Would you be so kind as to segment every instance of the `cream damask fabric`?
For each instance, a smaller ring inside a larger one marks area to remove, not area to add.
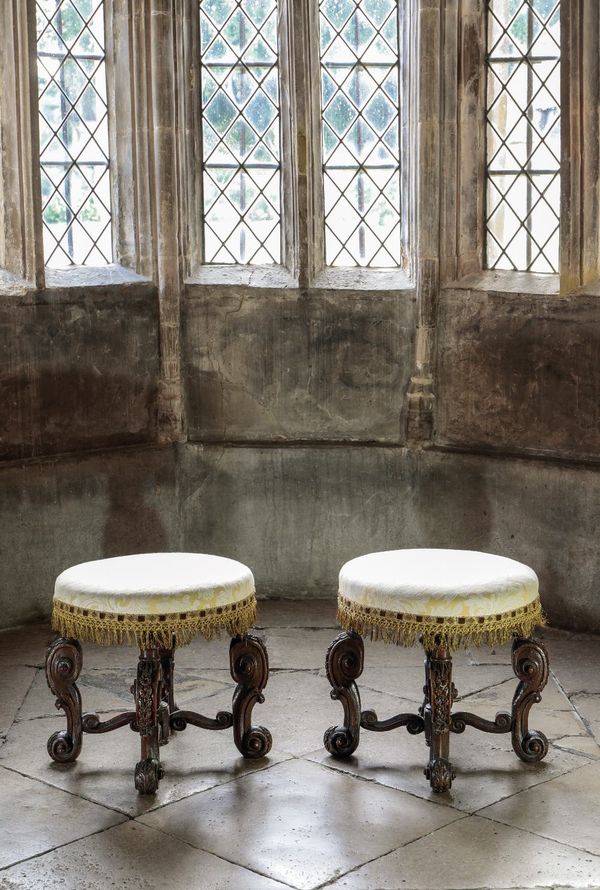
[[[59,576],[55,585],[53,612],[53,627],[63,635],[104,644],[126,642],[170,648],[175,633],[178,645],[184,645],[199,633],[209,639],[224,630],[231,636],[246,632],[256,620],[256,605],[253,574],[247,567],[237,561],[212,555],[181,553],[160,553],[135,555],[88,562],[68,569]]]
[[[342,567],[339,580],[338,619],[345,629],[404,645],[412,645],[421,636],[426,646],[439,639],[454,648],[472,644],[505,642],[515,633],[528,636],[536,625],[544,622],[539,596],[537,575],[530,568],[509,558],[473,551],[415,549],[375,553],[353,559]]]

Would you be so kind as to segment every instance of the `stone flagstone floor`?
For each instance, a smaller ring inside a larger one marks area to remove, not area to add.
[[[126,728],[104,736],[85,736],[82,754],[75,765],[54,765],[45,754],[48,735],[65,725],[44,682],[43,656],[52,632],[44,624],[0,633],[0,888],[93,889],[106,887],[183,890],[269,890],[325,888],[355,890],[454,890],[461,888],[600,888],[600,639],[546,630],[552,675],[541,704],[533,708],[531,725],[544,731],[552,742],[544,763],[526,766],[513,755],[508,736],[485,735],[470,728],[450,741],[457,775],[451,794],[433,796],[423,775],[426,753],[423,736],[411,737],[403,729],[383,734],[363,732],[357,755],[346,762],[332,760],[322,748],[323,730],[340,719],[341,705],[331,700],[323,666],[326,649],[336,632],[334,602],[261,602],[259,631],[268,645],[271,670],[265,704],[255,708],[253,721],[270,727],[274,742],[271,756],[259,762],[243,762],[233,744],[230,730],[213,733],[190,727],[160,750],[166,773],[156,797],[141,798],[133,788],[133,768],[139,753],[139,738]],[[359,682],[364,708],[375,708],[381,718],[418,706],[423,682],[422,651],[366,643],[366,668]],[[179,705],[211,715],[230,705],[232,684],[227,667],[227,641],[197,642],[177,653],[176,670]],[[465,708],[492,718],[498,708],[509,708],[514,686],[508,647],[455,654],[454,679]],[[85,709],[108,715],[131,707],[129,688],[135,672],[136,653],[133,649],[86,647],[80,685]]]

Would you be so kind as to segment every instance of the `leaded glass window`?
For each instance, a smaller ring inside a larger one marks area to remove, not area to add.
[[[102,0],[37,0],[38,67],[42,205],[45,262],[47,266],[60,268],[74,264],[98,266],[112,262],[111,212],[105,48],[104,9]]]
[[[488,0],[487,105],[487,268],[549,273],[558,271],[560,198],[560,0]]]
[[[205,263],[269,264],[281,262],[280,192],[281,170],[277,14],[277,0],[200,0],[201,61],[202,161],[204,214],[203,237],[203,259]]]
[[[399,102],[400,88],[399,19],[398,0],[320,0],[320,34],[326,265],[342,266],[396,267],[401,265]]]

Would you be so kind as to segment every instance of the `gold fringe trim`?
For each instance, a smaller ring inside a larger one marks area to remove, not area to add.
[[[173,633],[178,647],[188,644],[198,634],[210,640],[221,635],[224,630],[231,637],[247,632],[256,622],[256,598],[254,594],[244,600],[215,608],[191,612],[160,615],[143,615],[102,612],[78,607],[54,600],[51,626],[63,636],[102,645],[126,644],[137,645],[141,648],[171,648]]]
[[[363,606],[347,599],[340,594],[338,598],[338,622],[347,631],[354,631],[373,640],[381,639],[385,642],[409,647],[421,639],[425,648],[431,648],[436,645],[445,645],[452,649],[458,649],[470,646],[500,645],[511,640],[515,633],[527,639],[535,627],[546,623],[539,598],[524,607],[499,614],[477,617],[446,617],[414,615]]]

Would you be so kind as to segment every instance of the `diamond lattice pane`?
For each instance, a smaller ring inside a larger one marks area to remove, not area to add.
[[[487,268],[550,273],[558,271],[559,253],[560,182],[560,0],[488,0],[487,114]]]
[[[401,265],[400,208],[399,76],[399,25],[397,0],[320,0],[321,95],[322,99],[326,260],[327,265],[346,266],[395,267]]]
[[[58,268],[74,265],[104,265],[112,261],[111,204],[103,0],[37,0],[37,42],[43,231],[46,266]]]
[[[281,170],[280,153],[277,0],[200,0],[203,160],[202,166],[204,202],[204,263],[272,264],[281,262],[280,189]]]

